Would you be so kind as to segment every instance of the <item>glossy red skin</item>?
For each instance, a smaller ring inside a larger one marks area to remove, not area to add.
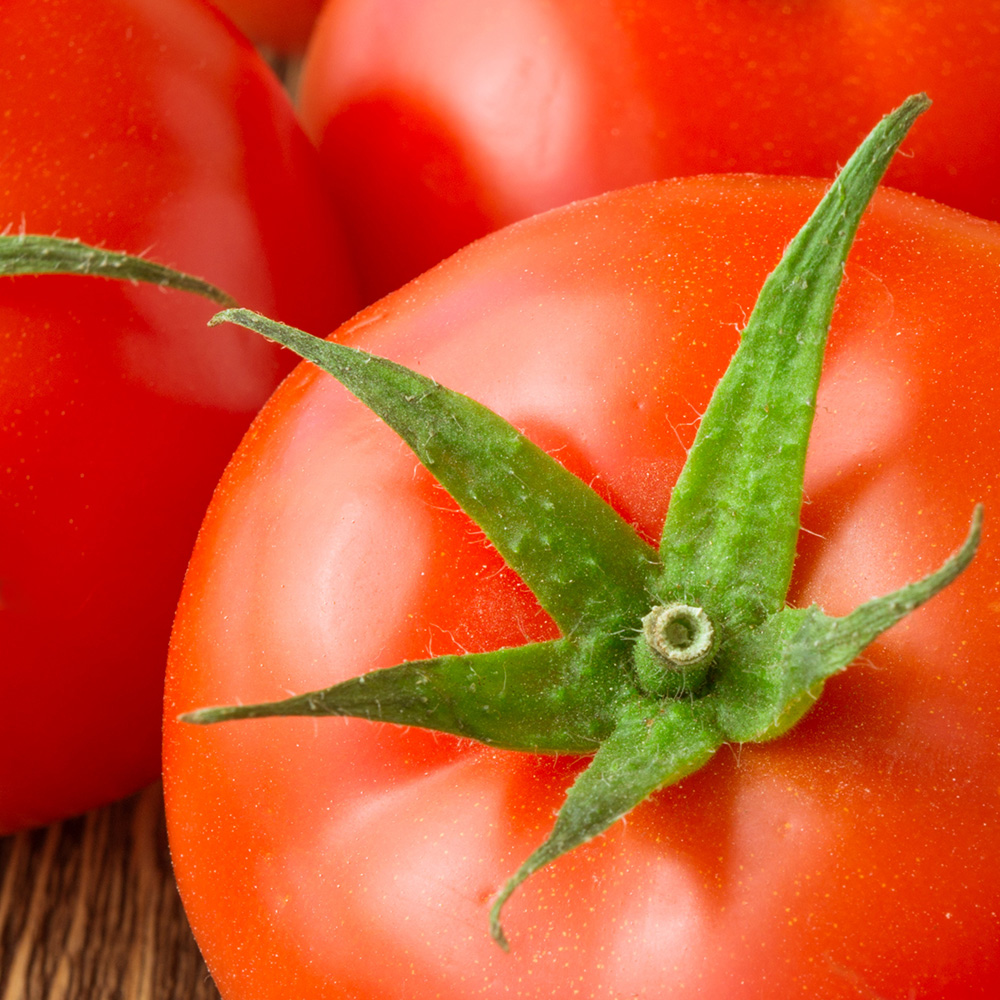
[[[212,490],[233,449],[289,362],[252,335],[204,326],[217,307],[193,296],[76,277],[19,277],[0,280],[0,832],[45,823],[123,796],[158,777],[162,684],[170,626],[188,555]],[[150,256],[213,281],[243,302],[324,334],[350,314],[356,300],[317,161],[276,81],[251,48],[209,6],[190,0],[5,0],[0,9],[0,83],[4,112],[0,117],[0,230],[54,233]]]
[[[216,493],[190,566],[172,640],[165,713],[165,783],[171,846],[179,887],[199,943],[226,1000],[277,998],[666,997],[982,997],[999,987],[997,797],[1000,786],[1000,615],[995,514],[999,454],[996,333],[1000,319],[1000,227],[898,192],[882,192],[862,226],[835,317],[808,464],[802,541],[790,601],[839,613],[930,571],[964,538],[975,501],[987,502],[986,539],[962,580],[873,645],[790,734],[770,744],[723,747],[705,769],[651,798],[603,836],[530,878],[504,910],[513,951],[505,955],[487,936],[490,897],[545,835],[579,762],[494,751],[446,736],[353,720],[270,719],[202,728],[176,722],[177,712],[211,704],[277,699],[410,658],[545,639],[555,632],[519,581],[396,437],[326,376],[299,366],[255,421]],[[408,364],[496,408],[598,490],[647,537],[656,539],[685,450],[765,277],[822,193],[819,183],[783,179],[699,178],[625,191],[521,223],[476,243],[343,327],[346,340]]]
[[[993,219],[1000,219],[1000,106],[1000,4],[995,0],[956,0],[952,3],[741,0],[514,0],[495,4],[450,0],[330,0],[313,35],[301,82],[301,113],[331,172],[369,298],[384,294],[466,243],[501,225],[582,197],[649,180],[707,172],[754,172],[829,177],[876,120],[912,93],[928,91],[936,107],[910,144],[911,155],[891,165],[888,183]]]
[[[235,24],[255,42],[273,49],[280,53],[298,54],[304,51],[312,30],[323,4],[323,0],[213,0],[214,4],[231,18]]]

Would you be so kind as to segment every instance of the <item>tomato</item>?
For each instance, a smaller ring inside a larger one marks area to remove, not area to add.
[[[214,4],[231,18],[235,24],[255,42],[271,47],[279,52],[293,54],[301,53],[305,48],[314,24],[323,4],[323,0],[213,0]]]
[[[895,191],[882,191],[861,225],[834,317],[806,471],[803,529],[789,601],[841,614],[935,568],[965,534],[973,503],[986,501],[987,530],[975,562],[954,585],[870,646],[861,662],[829,681],[822,699],[792,731],[771,743],[724,746],[704,768],[648,799],[603,835],[535,873],[505,907],[510,954],[490,940],[485,916],[496,890],[546,835],[583,758],[505,752],[440,734],[352,719],[264,719],[199,728],[176,719],[199,706],[275,700],[408,660],[555,638],[557,629],[522,583],[395,435],[327,376],[301,365],[263,408],[218,486],[190,565],[171,643],[165,707],[164,766],[169,832],[178,883],[194,932],[225,998],[621,997],[902,996],[965,998],[991,995],[1000,983],[996,922],[1000,885],[997,831],[1000,717],[998,546],[990,512],[997,485],[995,333],[1000,312],[1000,226]],[[650,541],[657,539],[686,449],[766,276],[822,194],[818,181],[738,176],[684,179],[626,190],[535,217],[485,238],[358,315],[337,337],[412,367],[496,410],[593,488]]]
[[[190,296],[116,282],[48,276],[0,279],[0,831],[41,824],[123,796],[158,777],[163,674],[170,626],[188,554],[215,482],[253,415],[289,366],[270,348],[241,331],[205,329],[216,306]],[[0,11],[0,75],[4,112],[0,119],[0,231],[70,235],[113,249],[149,254],[215,283],[236,296],[323,334],[351,313],[355,294],[318,163],[280,87],[252,49],[211,8],[193,0],[6,0]]]
[[[887,182],[992,219],[1000,219],[1000,112],[993,97],[1000,88],[1000,4],[995,0],[872,4],[760,0],[526,0],[476,5],[459,0],[332,0],[325,9],[309,47],[301,82],[301,114],[331,173],[369,298],[386,293],[466,243],[506,223],[579,198],[657,178],[712,172],[755,172],[829,177],[871,122],[910,93],[924,89],[935,99],[935,112],[910,143],[911,156],[893,164]]]

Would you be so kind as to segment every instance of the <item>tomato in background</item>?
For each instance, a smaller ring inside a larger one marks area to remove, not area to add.
[[[503,954],[488,936],[486,913],[495,891],[546,834],[581,761],[497,751],[439,734],[352,719],[270,719],[197,727],[178,723],[176,714],[199,706],[275,700],[405,660],[552,638],[555,629],[522,584],[397,437],[325,374],[300,365],[265,406],[221,481],[191,562],[172,640],[165,713],[165,785],[172,856],[184,904],[213,976],[225,999],[601,998],[920,997],[955,1000],[992,996],[1000,985],[998,815],[1000,712],[1000,545],[991,512],[998,492],[1000,390],[994,372],[1000,305],[1000,226],[897,192],[883,191],[861,225],[834,318],[807,466],[802,536],[789,602],[841,614],[936,567],[964,536],[974,502],[986,501],[986,532],[976,560],[956,584],[868,647],[862,661],[829,681],[821,700],[794,730],[775,742],[722,749],[704,769],[650,798],[602,836],[536,873],[504,910],[513,950]],[[781,178],[699,177],[623,191],[518,223],[475,244],[349,321],[339,338],[404,363],[493,407],[593,487],[650,539],[658,538],[672,484],[764,279],[823,193],[820,183]]]
[[[871,122],[912,92],[927,91],[936,108],[889,171],[887,182],[992,219],[1000,219],[1000,1],[858,3],[841,0],[514,0],[474,3],[461,0],[334,0],[325,8],[309,48],[301,82],[301,114],[330,171],[369,300],[386,293],[473,239],[501,225],[572,200],[648,180],[707,172],[744,172],[832,176],[844,151],[854,148]]]
[[[323,5],[323,0],[211,0],[214,4],[231,18],[236,25],[254,42],[270,47],[281,53],[294,54],[301,53],[305,48],[316,20]]]
[[[208,330],[213,304],[183,294],[84,277],[0,278],[0,831],[11,831],[83,811],[131,792],[158,777],[162,682],[171,621],[188,555],[214,484],[246,426],[290,364],[258,338],[235,329]],[[315,152],[294,119],[287,97],[257,54],[207,4],[189,0],[3,0],[0,17],[0,230],[72,236],[113,249],[142,253],[212,281],[242,301],[324,334],[350,314],[356,298]]]

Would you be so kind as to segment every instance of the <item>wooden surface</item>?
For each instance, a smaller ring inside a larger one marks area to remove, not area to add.
[[[218,1000],[218,995],[190,933],[170,870],[160,789],[156,786],[124,802],[42,830],[0,839],[0,1000]]]

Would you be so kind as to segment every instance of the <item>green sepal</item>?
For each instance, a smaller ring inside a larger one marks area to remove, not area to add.
[[[854,661],[873,640],[951,583],[971,563],[980,542],[983,514],[981,504],[975,508],[967,537],[960,548],[936,571],[889,594],[870,600],[842,618],[828,616],[816,605],[803,609],[785,609],[770,617],[762,626],[748,630],[734,640],[720,656],[721,668],[711,699],[717,701],[717,718],[722,731],[730,741],[762,741],[776,737],[792,726],[818,697],[824,682]]]
[[[590,488],[501,417],[479,403],[399,364],[341,344],[324,340],[243,309],[223,311],[211,321],[237,323],[287,347],[327,372],[397,432],[521,577],[566,637],[598,630],[612,632],[640,620],[648,608],[648,594],[658,566],[656,550]]]
[[[888,164],[916,117],[930,105],[925,95],[915,95],[879,123],[848,162],[765,283],[731,363],[714,392],[671,497],[660,546],[660,597],[702,604],[735,628],[756,624],[782,608],[790,581],[799,525],[804,464],[829,325],[848,252],[862,216]]]
[[[153,284],[164,288],[197,294],[220,305],[235,305],[232,297],[204,280],[140,257],[109,251],[75,240],[28,234],[0,235],[0,276],[52,274],[74,275]]]
[[[431,729],[469,738],[500,748],[547,753],[592,754],[613,729],[615,708],[627,690],[624,667],[630,652],[621,638],[597,636],[580,642],[563,639],[488,652],[446,656],[410,662],[360,675],[332,687],[270,703],[204,708],[181,716],[182,721],[201,724],[277,716],[348,716]]]
[[[599,835],[660,788],[673,783],[703,766],[724,741],[705,701],[638,699],[623,703],[614,731],[601,745],[586,769],[578,775],[561,807],[551,833],[510,878],[496,898],[490,912],[490,934],[506,951],[509,947],[500,922],[501,911],[508,898],[529,876],[565,853]]]

